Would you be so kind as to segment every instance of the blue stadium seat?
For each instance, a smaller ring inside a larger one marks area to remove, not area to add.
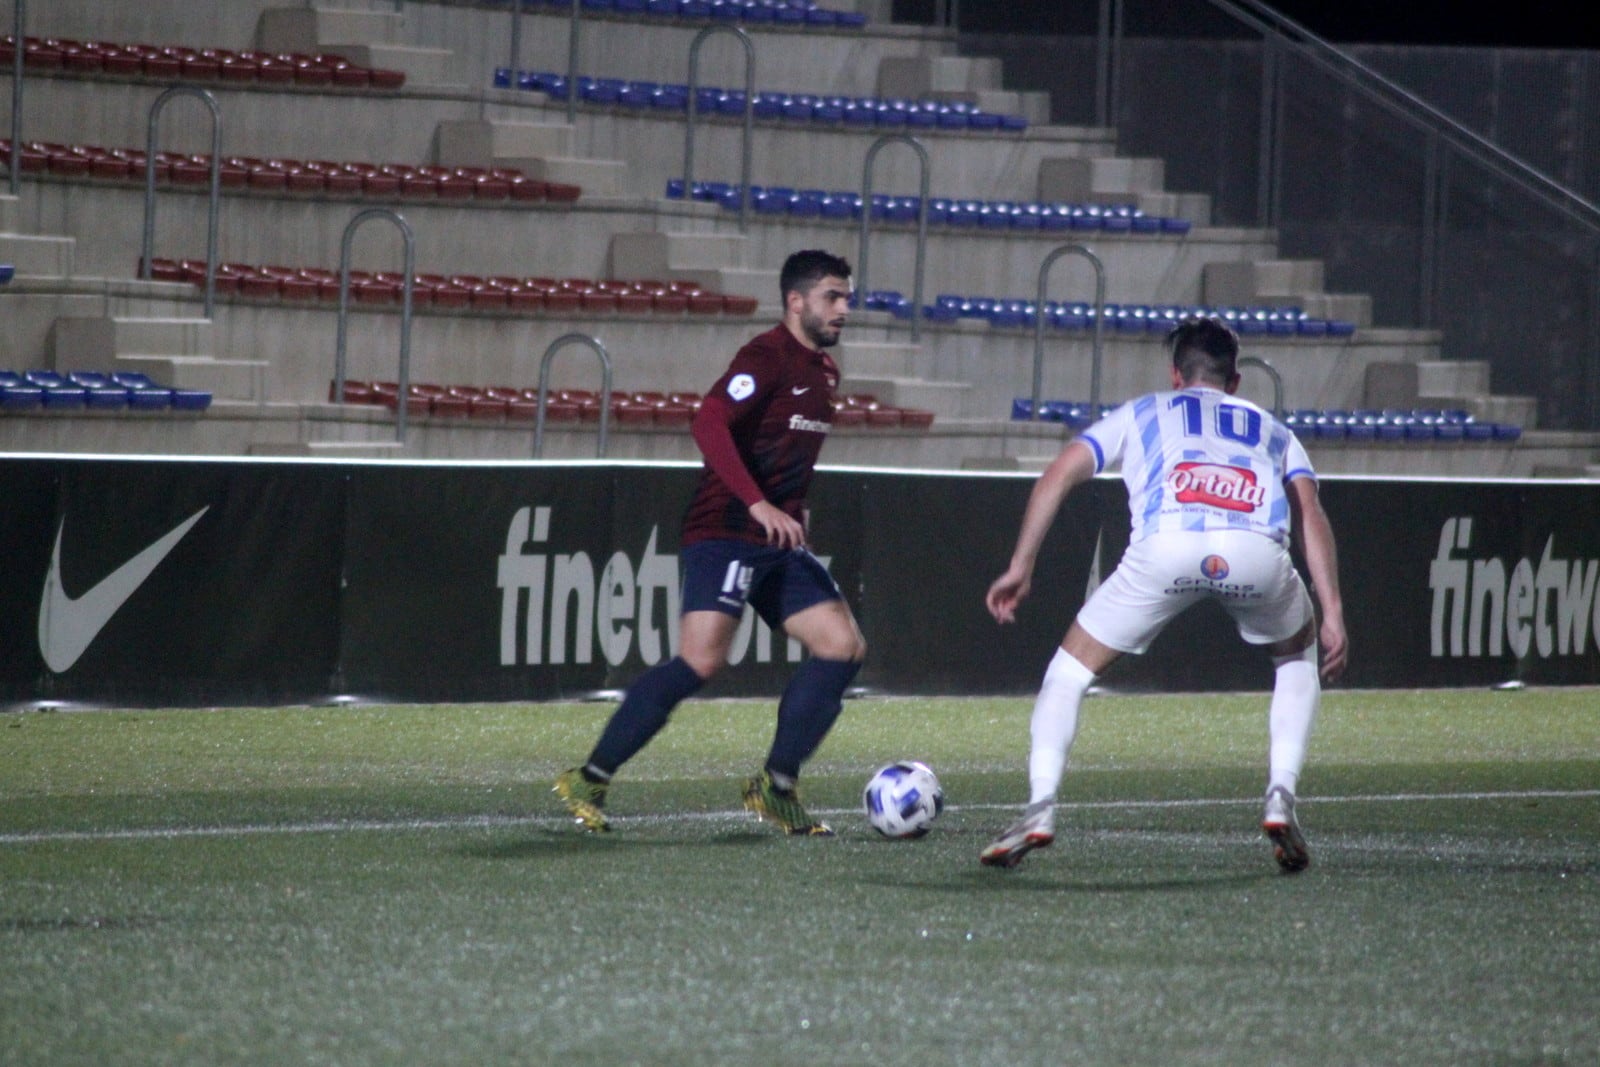
[[[116,384],[123,386],[129,390],[129,407],[138,410],[154,410],[171,407],[173,391],[157,384],[145,374],[137,372],[114,372],[111,377]]]
[[[87,406],[87,390],[69,381],[65,376],[53,371],[37,370],[23,373],[28,382],[42,390],[43,407],[54,409],[80,409]]]
[[[0,410],[10,411],[29,410],[43,406],[43,389],[27,380],[22,374],[12,371],[0,371]]]
[[[96,410],[123,410],[129,405],[129,389],[115,382],[105,372],[70,372],[66,378],[72,383],[85,389],[86,393],[86,407]]]

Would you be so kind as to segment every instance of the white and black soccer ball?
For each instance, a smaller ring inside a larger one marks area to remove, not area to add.
[[[943,808],[944,800],[942,788],[935,773],[924,763],[909,760],[891,763],[877,770],[870,778],[863,791],[863,805],[868,820],[874,829],[886,837],[898,839],[917,838],[927,833]]]

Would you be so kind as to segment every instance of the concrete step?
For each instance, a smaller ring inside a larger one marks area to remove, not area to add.
[[[843,340],[836,350],[837,362],[845,374],[854,376],[913,377],[917,358],[922,351],[922,345],[878,341]]]
[[[712,270],[737,265],[743,261],[746,238],[737,234],[647,232],[612,235],[610,246],[610,276],[620,278],[672,278],[684,271]]]
[[[1538,420],[1538,403],[1536,397],[1505,395],[1485,395],[1470,397],[1437,397],[1424,394],[1418,397],[1418,406],[1428,408],[1463,408],[1471,413],[1478,421],[1517,425],[1526,430],[1536,429]]]
[[[250,444],[246,451],[249,456],[318,457],[344,459],[371,458],[398,458],[404,455],[406,448],[397,442],[343,441],[312,441],[308,442],[263,442]]]
[[[961,469],[976,471],[1011,471],[1037,473],[1042,472],[1056,457],[1058,453],[1052,452],[1047,454],[1037,453],[1013,456],[986,456],[964,457],[961,463]]]
[[[1212,210],[1212,200],[1208,194],[1165,191],[1141,191],[1131,194],[1131,202],[1146,215],[1167,218],[1186,219],[1197,227],[1210,225]]]
[[[266,398],[265,378],[268,362],[264,360],[219,359],[203,356],[177,356],[161,354],[118,354],[112,369],[145,373],[155,381],[175,388],[205,391],[220,399],[249,402],[264,402]]]
[[[1348,322],[1360,327],[1372,326],[1372,299],[1370,294],[1355,293],[1292,292],[1281,294],[1263,293],[1260,298],[1262,303],[1298,307],[1311,317],[1334,321]]]
[[[256,46],[263,51],[315,54],[325,50],[330,42],[363,42],[379,44],[394,44],[403,41],[404,16],[396,11],[303,6],[295,8],[272,8],[260,12],[256,33]]]
[[[1487,360],[1450,360],[1446,361],[1426,361],[1417,364],[1417,391],[1419,396],[1442,397],[1471,397],[1486,396],[1491,392],[1490,377],[1491,367]]]
[[[865,394],[874,396],[881,403],[899,407],[915,408],[934,412],[936,416],[960,417],[973,387],[966,383],[912,378],[884,377],[869,375],[856,375],[846,370],[838,391],[842,394]]]
[[[932,99],[948,103],[966,103],[991,114],[1012,115],[1024,115],[1031,125],[1048,123],[1050,116],[1050,94],[1043,92],[1020,91],[995,88],[952,91],[937,91],[923,94],[920,99]]]
[[[1065,157],[1041,159],[1038,171],[1038,200],[1046,202],[1064,201],[1093,203],[1127,201],[1139,193],[1164,191],[1165,187],[1165,162],[1157,158],[1107,156],[1094,158]]]
[[[674,271],[665,280],[690,281],[710,291],[725,295],[753,297],[758,301],[758,314],[779,313],[779,271],[773,270],[731,267],[724,268]]]
[[[257,25],[257,46],[265,51],[310,53],[335,52],[357,65],[405,72],[408,86],[439,87],[460,84],[461,77],[453,74],[455,56],[453,50],[405,43],[404,16],[394,11],[304,7],[269,9],[262,12]]]
[[[68,278],[74,273],[76,242],[72,237],[34,236],[0,232],[0,261],[14,266],[16,275],[20,277],[55,278]]]
[[[435,161],[441,165],[480,167],[507,165],[504,161],[515,158],[574,158],[574,127],[564,123],[545,123],[502,120],[463,119],[439,121],[436,128]]]
[[[879,61],[877,77],[877,92],[880,97],[912,99],[928,98],[943,93],[1002,89],[1002,61],[995,57],[975,57],[951,55],[923,55],[919,56],[887,56]]]
[[[1321,260],[1293,260],[1271,259],[1206,263],[1203,272],[1202,302],[1218,306],[1259,304],[1264,295],[1319,292],[1324,288],[1324,270]]]
[[[1600,469],[1593,466],[1576,463],[1559,463],[1551,464],[1537,463],[1531,468],[1530,477],[1542,479],[1582,479],[1595,477],[1594,472]]]
[[[191,357],[210,357],[214,352],[214,327],[210,319],[101,317],[61,318],[55,322],[51,340],[54,365],[57,369],[108,369],[122,354],[157,353]]]
[[[1360,327],[1370,326],[1373,320],[1370,294],[1350,293],[1328,293],[1324,291],[1324,263],[1318,260],[1263,259],[1259,260],[1207,262],[1202,269],[1201,302],[1213,306],[1298,306],[1311,317],[1350,322]]]
[[[1531,430],[1537,425],[1537,402],[1533,397],[1493,395],[1490,391],[1490,366],[1487,361],[1467,360],[1426,360],[1412,363],[1382,361],[1369,364],[1365,370],[1363,398],[1366,407],[1387,408],[1466,409],[1480,421],[1514,424]]]
[[[463,90],[469,88],[453,72],[455,54],[446,49],[404,45],[330,40],[322,43],[320,49],[342,54],[353,64],[377,69],[401,71],[406,75],[406,86],[412,88],[424,86],[429,88]]]
[[[495,164],[517,169],[533,180],[580,186],[587,197],[619,197],[628,193],[643,194],[645,190],[629,188],[629,169],[623,161],[567,157],[510,157],[496,157]]]

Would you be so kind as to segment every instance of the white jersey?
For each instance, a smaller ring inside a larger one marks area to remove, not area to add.
[[[1289,429],[1255,404],[1215,388],[1191,387],[1180,390],[1148,394],[1125,403],[1083,432],[1079,439],[1094,451],[1097,473],[1119,463],[1129,495],[1132,526],[1130,544],[1158,532],[1236,530],[1255,532],[1286,544],[1291,524],[1287,485],[1294,477],[1316,477],[1304,449]]]

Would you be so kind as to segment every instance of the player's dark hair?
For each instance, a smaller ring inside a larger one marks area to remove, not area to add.
[[[1167,339],[1172,355],[1172,364],[1184,382],[1191,383],[1201,381],[1224,387],[1237,373],[1239,342],[1236,333],[1221,320],[1209,317],[1194,317],[1183,320],[1169,334]]]
[[[803,295],[807,293],[824,277],[833,276],[848,280],[851,276],[851,266],[845,259],[825,251],[812,249],[794,252],[785,260],[780,273],[780,297],[786,299],[788,293],[796,291]]]

